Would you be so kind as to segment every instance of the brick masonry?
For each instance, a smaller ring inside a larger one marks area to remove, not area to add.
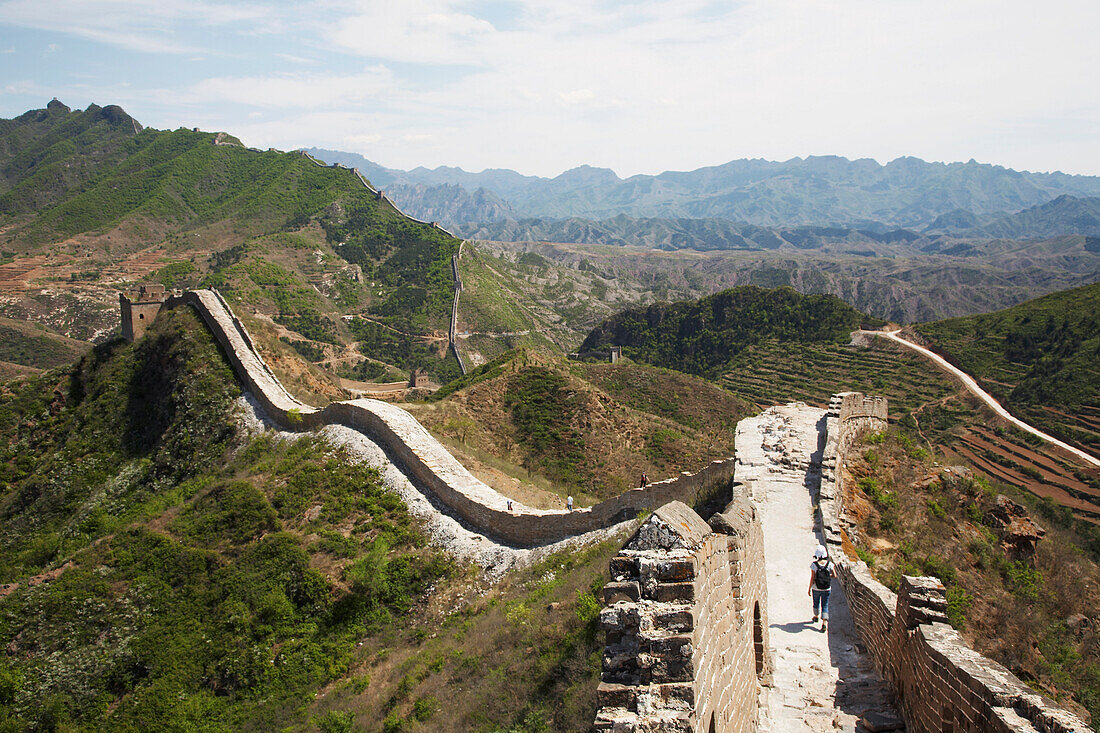
[[[898,595],[876,581],[866,564],[843,553],[848,525],[844,515],[841,465],[849,449],[865,432],[886,428],[887,400],[855,393],[844,393],[833,396],[826,418],[826,440],[823,456],[819,505],[823,531],[838,572],[855,626],[879,672],[890,682],[911,733],[1034,732],[1052,733],[1089,732],[1081,720],[1034,692],[1002,666],[972,650],[947,622],[945,589],[935,577],[904,577]]]

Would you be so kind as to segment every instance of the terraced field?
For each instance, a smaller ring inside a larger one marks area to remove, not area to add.
[[[738,396],[763,408],[776,404],[796,400],[819,406],[826,406],[831,395],[838,391],[852,390],[885,395],[891,400],[891,414],[895,417],[956,394],[959,389],[939,371],[920,358],[890,344],[874,343],[867,347],[833,344],[809,344],[769,341],[746,348],[731,363],[732,369],[720,378],[720,383]]]
[[[1017,486],[1066,507],[1083,519],[1100,523],[1100,471],[1077,462],[1007,424],[938,369],[919,356],[878,339],[866,347],[847,345],[811,345],[771,342],[750,347],[736,358],[733,369],[722,376],[719,383],[739,397],[762,407],[794,400],[824,407],[833,392],[855,390],[888,396],[890,403],[890,418],[921,439],[924,449],[964,460],[992,480]],[[1095,413],[1084,411],[1081,421],[1097,420]]]

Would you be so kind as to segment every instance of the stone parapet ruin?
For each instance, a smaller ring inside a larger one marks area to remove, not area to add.
[[[759,684],[767,679],[773,666],[768,655],[766,578],[764,570],[762,529],[751,500],[740,496],[708,524],[683,502],[671,502],[653,512],[610,564],[612,580],[604,589],[605,607],[600,614],[600,625],[607,635],[594,729],[611,733],[640,733],[644,731],[711,732],[748,732],[757,729]]]
[[[688,473],[629,491],[591,507],[571,511],[539,510],[513,501],[509,512],[508,499],[474,477],[408,412],[384,401],[365,399],[337,402],[318,410],[299,401],[288,392],[262,358],[244,326],[218,292],[211,289],[186,292],[165,300],[164,307],[190,306],[196,310],[222,348],[237,375],[272,420],[285,429],[308,430],[338,423],[362,432],[383,448],[389,458],[451,513],[483,534],[516,547],[538,546],[610,526],[634,518],[641,512],[677,499],[689,501],[716,488],[730,485],[734,470],[734,459],[715,461],[693,475]]]
[[[876,580],[865,562],[851,559],[846,552],[849,525],[843,512],[843,461],[854,443],[865,433],[886,428],[886,399],[844,392],[833,397],[826,418],[826,443],[823,451],[819,503],[823,531],[830,555],[834,559],[855,627],[880,674],[891,684],[908,730],[914,733],[1012,732],[1021,733],[1086,733],[1090,730],[1080,719],[1034,692],[1007,669],[973,650],[947,621],[946,588],[934,577],[904,577],[897,595]]]

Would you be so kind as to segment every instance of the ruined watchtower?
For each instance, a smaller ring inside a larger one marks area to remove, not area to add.
[[[144,283],[135,285],[129,290],[119,294],[121,317],[122,336],[128,341],[132,342],[136,339],[141,337],[156,316],[166,299],[165,286],[155,283]]]

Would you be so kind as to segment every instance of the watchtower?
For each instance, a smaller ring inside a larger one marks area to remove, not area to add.
[[[120,303],[122,336],[128,341],[132,342],[136,339],[141,337],[156,316],[166,299],[165,286],[155,283],[145,283],[135,285],[128,291],[120,293],[119,297]]]
[[[427,373],[421,369],[415,367],[410,373],[410,378],[408,383],[408,387],[411,388],[426,387],[429,380],[429,377]]]

